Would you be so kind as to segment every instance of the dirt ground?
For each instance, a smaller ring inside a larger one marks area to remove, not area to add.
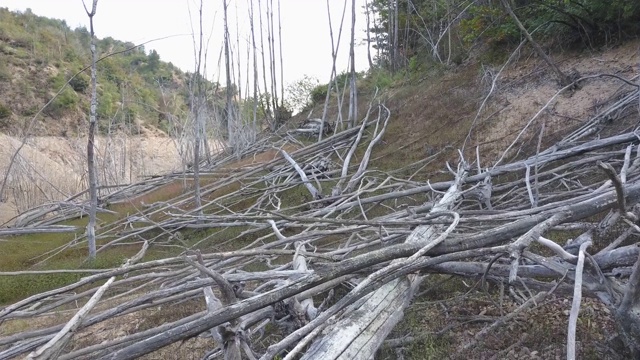
[[[629,79],[638,74],[640,58],[638,50],[640,42],[636,41],[603,52],[595,53],[586,52],[555,55],[555,60],[564,72],[576,78],[591,78],[580,82],[578,89],[557,94],[561,88],[546,64],[538,58],[532,57],[517,59],[504,70],[497,83],[497,89],[488,107],[499,113],[478,133],[477,143],[482,144],[490,159],[506,148],[503,139],[512,141],[525,126],[530,134],[539,134],[544,123],[543,136],[550,142],[554,141],[555,136],[579,125],[599,112],[603,104],[615,97],[622,88],[627,87],[624,82],[612,76]],[[483,76],[484,86],[488,89],[499,67],[485,69]]]
[[[378,164],[386,170],[417,161],[442,149],[448,148],[445,157],[451,160],[458,160],[458,149],[463,149],[468,161],[476,160],[476,147],[478,147],[482,167],[492,166],[510,144],[524,131],[519,140],[525,147],[517,147],[508,155],[513,155],[520,150],[535,150],[538,136],[544,124],[543,146],[551,144],[570,129],[575,128],[600,111],[604,103],[615,98],[621,90],[629,90],[630,86],[614,76],[628,79],[638,74],[640,67],[639,40],[601,52],[589,52],[554,54],[554,59],[566,74],[575,74],[578,78],[593,77],[580,82],[580,88],[555,96],[561,88],[546,64],[529,51],[522,51],[500,72],[503,64],[461,66],[436,79],[429,77],[389,90],[386,103],[394,116],[387,132],[394,135],[385,136],[383,146],[375,151],[383,159]],[[496,75],[495,88],[490,90]],[[595,77],[601,73],[608,76]]]

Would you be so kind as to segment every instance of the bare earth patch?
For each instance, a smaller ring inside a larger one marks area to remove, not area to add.
[[[22,149],[14,164],[5,193],[7,199],[0,203],[0,225],[14,217],[20,211],[48,202],[62,200],[85,189],[86,185],[86,139],[81,137],[76,138],[52,137],[32,137]],[[137,181],[147,176],[164,174],[181,170],[181,158],[176,146],[171,138],[158,136],[140,136],[134,137],[116,136],[110,139],[100,137],[97,141],[97,149],[100,185],[126,184]],[[0,134],[0,172],[4,175],[13,155],[20,144],[20,140],[4,134]]]

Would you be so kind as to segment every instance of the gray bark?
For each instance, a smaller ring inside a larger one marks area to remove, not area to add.
[[[510,17],[512,18],[522,33],[533,47],[537,54],[545,61],[558,77],[558,80],[561,86],[566,86],[572,83],[572,80],[565,74],[560,69],[551,58],[547,55],[539,44],[534,40],[529,32],[520,21],[516,15],[513,11],[510,4],[509,5],[509,0],[501,0],[502,3]]]
[[[91,49],[92,58],[91,73],[91,97],[90,114],[87,149],[87,159],[89,186],[90,207],[89,208],[89,220],[86,231],[89,250],[89,259],[95,259],[96,255],[96,218],[98,198],[97,187],[97,174],[95,160],[95,131],[97,123],[97,86],[96,82],[97,74],[97,66],[96,68],[97,59],[96,38],[93,23],[93,18],[96,13],[97,4],[98,0],[93,0],[91,12],[84,6],[90,21]]]
[[[357,105],[358,107],[357,98],[357,86],[356,82],[357,78],[355,60],[355,35],[356,15],[356,11],[355,0],[352,0],[352,13],[351,30],[350,53],[350,88],[349,107],[349,111],[347,123],[348,128],[354,127],[357,121],[358,112]]]
[[[633,267],[631,275],[627,284],[625,293],[623,299],[615,313],[615,317],[619,327],[622,331],[623,336],[627,345],[636,357],[640,354],[640,253]]]
[[[391,331],[402,318],[404,309],[408,306],[419,283],[420,278],[415,276],[406,276],[389,282],[372,293],[364,303],[359,303],[357,311],[346,311],[347,315],[335,324],[325,328],[325,336],[313,344],[302,359],[371,359]],[[451,209],[456,203],[461,191],[461,187],[467,171],[461,168],[455,181],[431,211],[432,215]],[[429,226],[419,226],[406,238],[406,243],[419,245],[421,247],[430,245],[440,236],[441,226],[431,225]]]

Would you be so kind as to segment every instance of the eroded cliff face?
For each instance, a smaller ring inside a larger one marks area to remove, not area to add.
[[[83,190],[86,186],[86,139],[81,137],[75,138],[53,137],[33,137],[28,140],[17,156],[11,170],[5,192],[5,199],[0,204],[0,223],[4,223],[14,217],[20,211],[49,202],[62,200]],[[123,136],[100,137],[97,142],[97,148],[100,185],[110,185],[132,183],[145,177],[181,170],[180,144],[168,137],[154,136]],[[21,143],[20,139],[0,133],[0,169],[3,178],[14,153]]]

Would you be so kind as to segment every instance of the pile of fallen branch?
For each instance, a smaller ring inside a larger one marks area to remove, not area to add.
[[[551,293],[574,298],[567,331],[567,355],[575,354],[575,326],[582,296],[596,297],[613,310],[621,332],[632,349],[640,351],[638,308],[640,304],[639,249],[633,235],[640,233],[637,223],[640,212],[640,133],[633,127],[620,131],[633,115],[630,111],[616,118],[599,114],[554,145],[525,158],[508,161],[509,151],[492,167],[482,167],[479,151],[473,164],[459,153],[457,168],[448,167],[451,180],[431,183],[399,178],[395,174],[420,170],[423,160],[391,175],[368,167],[372,150],[383,136],[391,114],[383,105],[372,106],[361,125],[289,154],[281,147],[275,160],[241,169],[202,186],[203,206],[195,209],[190,192],[169,201],[145,205],[137,214],[101,227],[102,251],[117,244],[140,245],[140,253],[119,268],[102,270],[56,270],[89,274],[76,283],[35,295],[0,310],[0,321],[34,318],[86,303],[67,324],[31,329],[0,338],[0,359],[29,354],[31,358],[90,359],[133,359],[177,342],[205,335],[212,339],[210,357],[271,359],[284,355],[286,359],[370,359],[400,319],[422,279],[432,273],[451,274],[494,282],[525,309]],[[121,316],[196,299],[202,301],[203,311],[149,329],[66,350],[74,334]],[[140,263],[148,246],[182,248],[182,256]],[[602,114],[617,114],[639,102],[636,88],[611,103]],[[194,243],[189,241],[197,229],[206,229],[208,234]],[[47,256],[82,244],[81,237]],[[20,271],[0,276],[47,273],[55,271]],[[557,240],[577,231],[582,234],[565,243]],[[267,334],[276,330],[282,335],[264,344]],[[361,162],[352,163],[359,147]]]

